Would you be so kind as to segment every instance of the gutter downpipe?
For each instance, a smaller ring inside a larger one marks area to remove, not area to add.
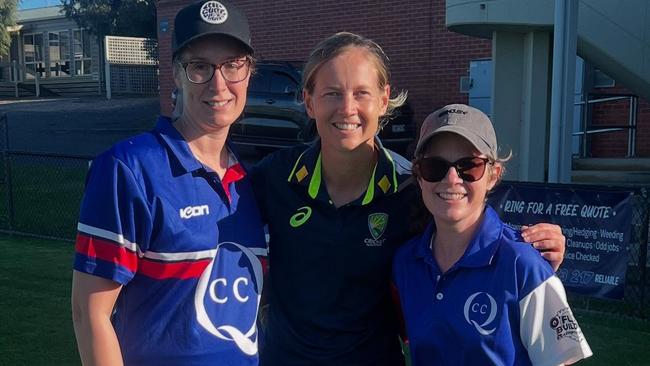
[[[555,0],[554,17],[553,51],[551,117],[550,125],[548,183],[571,183],[572,143],[571,136],[573,116],[577,37],[578,0]]]

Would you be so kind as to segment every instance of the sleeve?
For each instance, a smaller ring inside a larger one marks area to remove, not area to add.
[[[520,334],[522,342],[526,348],[533,365],[559,365],[565,363],[573,363],[592,355],[592,352],[568,304],[564,288],[560,280],[555,276],[551,276],[519,301],[521,319],[520,326]]]
[[[152,228],[152,215],[140,185],[130,169],[121,161],[107,153],[94,160],[88,174],[85,190],[81,205],[75,247],[74,270],[108,279],[124,285],[130,281],[137,271],[140,254],[148,249]]]

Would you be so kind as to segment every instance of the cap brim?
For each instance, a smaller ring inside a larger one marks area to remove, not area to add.
[[[171,55],[175,55],[189,44],[194,41],[205,36],[216,35],[224,36],[228,37],[237,41],[252,55],[254,54],[254,50],[250,44],[238,37],[229,33],[219,32],[207,32],[195,36],[188,39],[179,45],[176,45]]]
[[[416,147],[415,155],[421,154],[423,149],[429,142],[433,137],[441,133],[452,133],[460,136],[469,141],[476,150],[483,154],[489,154],[490,150],[489,146],[484,142],[474,133],[464,128],[454,125],[447,125],[438,128],[423,138],[421,138]]]

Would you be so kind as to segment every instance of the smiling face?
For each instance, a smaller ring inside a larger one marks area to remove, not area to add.
[[[305,105],[309,116],[316,120],[316,124],[321,140],[322,148],[343,151],[351,151],[365,145],[374,146],[374,138],[378,130],[380,117],[386,113],[390,91],[389,85],[380,88],[376,64],[371,53],[361,48],[352,47],[321,65],[314,76],[314,86],[312,92],[305,91],[304,95]]]
[[[500,163],[486,164],[486,171],[482,178],[474,182],[465,181],[460,178],[454,168],[449,168],[444,178],[438,182],[428,182],[418,176],[418,183],[421,189],[424,204],[434,217],[437,227],[443,225],[461,227],[469,227],[478,222],[483,212],[487,194],[495,185],[503,169]],[[474,147],[471,143],[459,135],[451,133],[442,133],[433,137],[427,144],[424,150],[423,157],[439,157],[449,162],[453,162],[465,157],[484,157]]]
[[[181,118],[195,126],[207,130],[228,127],[237,120],[243,111],[246,101],[246,96],[250,73],[244,80],[237,82],[229,82],[225,80],[220,72],[216,70],[211,80],[203,84],[196,84],[189,81],[185,74],[185,70],[179,65],[174,66],[174,78],[176,87],[182,90],[183,111]],[[248,54],[239,42],[226,37],[214,36],[205,36],[194,41],[183,50],[180,58],[181,62],[201,62],[218,65],[226,61],[241,58]]]

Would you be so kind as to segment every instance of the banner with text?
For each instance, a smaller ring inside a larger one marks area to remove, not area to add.
[[[568,291],[601,298],[623,299],[625,277],[628,261],[628,255],[631,227],[633,191],[612,190],[584,187],[577,188],[528,183],[516,183],[504,182],[498,186],[490,196],[490,204],[500,215],[503,221],[515,227],[543,222],[553,223],[561,226],[566,239],[566,252],[563,264],[557,273]]]

